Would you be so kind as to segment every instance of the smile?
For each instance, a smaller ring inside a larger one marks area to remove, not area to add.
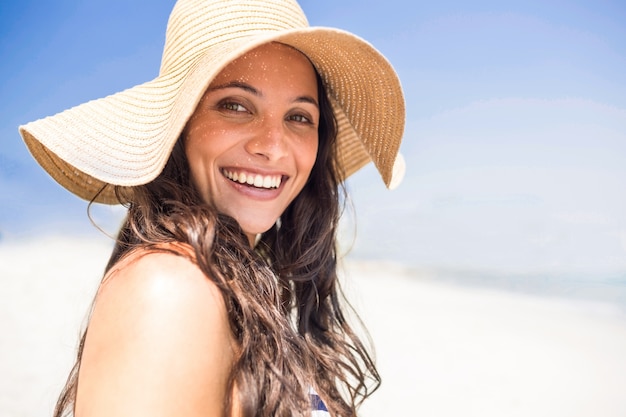
[[[233,171],[223,169],[222,171],[225,177],[236,183],[251,185],[258,188],[273,189],[278,188],[282,181],[282,175],[264,175]]]

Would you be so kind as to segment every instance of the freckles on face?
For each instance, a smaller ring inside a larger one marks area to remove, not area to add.
[[[231,63],[213,80],[190,119],[184,132],[186,153],[193,183],[206,203],[214,205],[217,210],[236,219],[242,228],[250,237],[268,230],[306,184],[316,159],[318,145],[319,107],[317,79],[314,69],[306,57],[291,47],[275,43],[271,43],[256,48]]]

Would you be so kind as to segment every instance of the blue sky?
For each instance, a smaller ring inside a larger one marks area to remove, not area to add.
[[[354,256],[395,259],[420,267],[613,277],[626,275],[626,41],[626,7],[618,1],[442,1],[436,2],[348,0],[308,0],[300,2],[312,25],[340,27],[360,35],[380,49],[395,66],[404,86],[407,105],[407,124],[402,150],[408,165],[405,181],[398,190],[387,192],[371,166],[349,180],[358,217]],[[0,4],[0,107],[0,231],[7,236],[28,236],[43,230],[82,233],[93,229],[86,217],[85,204],[55,184],[31,159],[17,132],[17,125],[154,78],[158,70],[166,21],[173,2],[149,0],[24,1]],[[111,209],[98,207],[93,215],[108,228]]]

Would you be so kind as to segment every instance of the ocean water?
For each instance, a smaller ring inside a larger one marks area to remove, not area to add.
[[[474,287],[488,288],[526,294],[549,297],[572,299],[592,303],[605,303],[617,306],[626,313],[626,272],[621,273],[598,275],[592,275],[584,273],[527,273],[474,271],[447,269],[428,270],[427,279],[442,282]],[[426,277],[425,271],[416,270],[415,277]]]

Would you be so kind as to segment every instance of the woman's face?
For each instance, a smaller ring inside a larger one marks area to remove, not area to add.
[[[318,128],[320,116],[316,75],[312,66],[305,56],[288,46],[273,43],[258,47],[228,65],[211,83],[185,128],[185,150],[189,163],[192,180],[204,201],[215,206],[217,210],[236,219],[252,244],[257,234],[267,231],[304,187],[315,161],[318,147]]]

